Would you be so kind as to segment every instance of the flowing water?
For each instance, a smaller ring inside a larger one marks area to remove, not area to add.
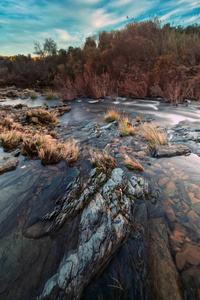
[[[155,242],[163,249],[163,239],[158,233],[162,225],[166,231],[168,244],[166,248],[176,267],[182,280],[181,292],[184,299],[198,299],[198,292],[189,292],[188,281],[185,266],[190,270],[190,265],[198,266],[200,260],[193,254],[199,251],[199,247],[200,231],[200,157],[195,154],[187,156],[157,159],[151,158],[151,163],[146,166],[146,171],[141,174],[153,184],[160,192],[159,201],[149,208],[148,215],[152,245],[150,251],[155,251]],[[38,278],[33,280],[29,287],[36,285],[43,270],[34,269],[34,262],[30,263],[30,259],[40,257],[41,269],[45,262],[45,252],[43,248],[46,242],[48,250],[53,242],[50,237],[45,237],[43,241],[39,240],[32,240],[34,247],[27,256],[25,248],[31,249],[24,235],[22,221],[24,217],[27,226],[36,220],[38,211],[43,215],[53,204],[58,185],[60,194],[65,190],[64,179],[65,184],[78,173],[75,167],[70,173],[62,163],[56,166],[42,167],[38,161],[26,161],[20,156],[20,163],[17,171],[1,175],[0,180],[1,195],[0,200],[1,243],[0,244],[1,264],[4,271],[0,293],[0,299],[6,289],[10,280],[9,269],[13,267],[17,269],[11,281],[17,281],[23,272],[28,274],[30,268],[32,267]],[[103,114],[110,108],[115,108],[128,115],[132,119],[139,115],[143,119],[152,118],[162,126],[169,129],[174,125],[195,127],[200,130],[200,107],[198,102],[192,101],[188,106],[182,105],[175,107],[169,105],[162,99],[132,100],[134,99],[118,98],[115,102],[108,98],[99,100],[83,99],[77,99],[68,103],[73,109],[68,113],[59,118],[61,126],[83,122],[92,122],[104,124]],[[23,103],[31,107],[41,106],[45,100],[41,97],[35,100],[8,100],[1,104],[14,104]],[[157,260],[158,266],[153,262],[158,271],[163,267],[164,277],[171,276],[168,272],[168,256],[161,257],[161,252],[159,249]],[[174,288],[169,283],[160,283],[160,287],[166,290],[161,299],[172,299],[169,290]],[[48,100],[48,107],[59,105],[60,100]],[[11,154],[5,153],[0,147],[0,159]],[[25,257],[26,265],[21,265],[20,258],[21,254]],[[26,215],[30,210],[32,206],[31,216],[27,219]],[[42,204],[49,196],[50,201],[46,205]],[[58,256],[62,257],[63,251],[59,250]],[[200,288],[198,281],[193,287]],[[200,271],[197,267],[198,274],[200,282]],[[62,248],[62,238],[59,243]],[[155,281],[161,280],[155,276]],[[187,248],[184,253],[183,246]],[[180,258],[179,252],[182,256],[182,262]],[[17,289],[15,285],[15,291],[17,296]]]

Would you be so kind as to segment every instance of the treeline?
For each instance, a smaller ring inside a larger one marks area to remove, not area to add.
[[[16,56],[12,59],[2,57],[0,61],[0,84],[11,84],[29,86],[54,86],[60,93],[61,97],[65,100],[77,97],[83,95],[93,98],[100,98],[108,95],[112,97],[120,96],[124,97],[143,98],[147,96],[158,97],[163,97],[175,104],[179,101],[184,101],[185,98],[199,99],[200,95],[200,26],[196,24],[186,27],[174,27],[169,24],[162,26],[157,19],[140,22],[131,22],[123,30],[114,30],[110,32],[100,32],[97,37],[93,36],[87,38],[83,47],[79,48],[69,47],[68,50],[61,49],[57,52],[57,44],[51,39],[46,39],[42,48],[39,43],[35,42],[35,53],[38,54],[38,58],[32,58],[29,56]]]

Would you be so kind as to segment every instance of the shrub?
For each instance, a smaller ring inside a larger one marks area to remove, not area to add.
[[[133,125],[131,124],[130,123],[128,119],[129,118],[127,118],[123,116],[123,120],[121,122],[120,120],[119,127],[119,131],[122,136],[134,135],[135,133],[135,129]]]
[[[124,159],[124,164],[128,169],[132,170],[141,171],[145,171],[145,170],[142,165],[138,162],[134,162],[130,157],[126,156],[125,161]]]
[[[167,145],[168,143],[167,137],[165,132],[160,130],[160,133],[158,130],[155,124],[153,122],[149,124],[147,123],[145,123],[142,125],[141,126],[145,137],[148,141],[148,145],[150,150],[156,145]]]
[[[108,122],[119,121],[120,117],[120,113],[116,110],[115,109],[111,109],[107,111],[108,112],[104,114],[104,118],[106,122]]]
[[[28,119],[37,118],[40,123],[49,125],[50,124],[56,125],[59,121],[57,119],[57,112],[55,111],[49,111],[51,112],[44,110],[46,109],[41,108],[37,108],[35,109],[31,109],[26,112],[26,114]]]

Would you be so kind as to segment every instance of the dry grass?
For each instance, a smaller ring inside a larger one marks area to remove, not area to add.
[[[32,109],[27,111],[26,114],[28,119],[37,118],[39,123],[46,124],[48,125],[51,124],[55,125],[56,124],[60,121],[57,120],[57,113],[56,111],[52,111],[50,112],[42,108],[35,108],[37,109]]]
[[[4,128],[9,130],[14,129],[18,129],[20,128],[20,124],[13,121],[13,119],[7,116],[5,117],[0,119],[0,123],[3,128],[4,126]]]
[[[117,164],[115,158],[103,152],[101,154],[99,151],[95,151],[91,150],[90,153],[91,158],[91,162],[94,168],[95,167],[96,167],[101,171],[106,174],[110,174],[112,170],[112,169],[116,168]]]
[[[136,117],[136,122],[140,123],[141,121],[141,117],[137,116]]]
[[[134,126],[130,123],[128,118],[123,116],[123,118],[121,122],[120,120],[119,127],[119,131],[122,136],[134,135],[135,134],[135,130]]]
[[[132,170],[141,171],[145,171],[145,170],[142,165],[138,162],[135,162],[128,156],[127,155],[124,161],[124,165],[129,169]]]
[[[57,137],[57,132],[55,131],[51,131],[50,134],[52,137],[52,138],[56,139]]]
[[[78,146],[76,145],[75,140],[68,140],[61,148],[61,154],[64,160],[68,166],[72,166],[78,160],[79,154],[80,151]]]
[[[20,132],[14,129],[15,130],[5,131],[0,134],[0,140],[3,147],[6,151],[12,150],[18,147],[23,138],[23,134]]]
[[[108,122],[119,121],[120,117],[120,113],[116,110],[115,109],[111,109],[109,110],[104,114],[104,118],[106,122]]]
[[[47,147],[48,146],[49,146],[48,140],[47,140],[46,136],[41,136],[40,134],[37,134],[33,135],[26,135],[23,140],[22,149],[22,153],[23,155],[33,157],[38,156],[38,149],[44,145]]]
[[[168,143],[167,136],[165,132],[161,130],[159,132],[155,124],[153,122],[149,124],[147,123],[145,123],[142,125],[141,126],[145,137],[148,141],[148,145],[150,150],[156,145],[167,145]]]
[[[49,136],[42,136],[38,134],[37,134],[33,136],[29,135],[24,138],[22,146],[22,154],[26,156],[35,157],[39,156],[43,165],[51,164],[55,164],[61,161],[65,161],[67,165],[71,166],[77,161],[79,154],[79,149],[76,145],[74,140],[67,141],[66,143],[58,143]]]
[[[57,98],[57,94],[55,93],[51,90],[50,91],[46,91],[45,94],[45,99],[48,100],[53,100]]]

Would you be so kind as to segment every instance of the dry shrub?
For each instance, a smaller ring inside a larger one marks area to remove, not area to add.
[[[130,123],[128,118],[123,116],[123,118],[121,122],[120,120],[119,127],[119,131],[122,136],[134,135],[135,134],[135,130],[134,126]]]
[[[168,143],[166,132],[162,131],[161,129],[159,132],[156,126],[152,121],[150,124],[146,123],[142,124],[141,126],[145,137],[148,141],[148,145],[150,150],[156,145],[167,145]]]
[[[6,151],[12,150],[17,148],[20,143],[21,141],[22,143],[23,136],[24,135],[20,132],[16,130],[11,130],[9,131],[5,131],[0,134],[0,140],[3,147]]]
[[[124,165],[129,169],[132,170],[141,171],[145,171],[145,170],[142,165],[138,162],[134,162],[129,156],[126,156],[124,161]]]
[[[111,156],[104,152],[100,153],[97,149],[97,151],[91,150],[90,153],[91,158],[91,162],[93,166],[93,167],[97,167],[100,171],[106,174],[110,174],[112,170],[112,169],[116,168],[117,164],[117,163],[114,157]]]
[[[39,123],[45,124],[47,125],[51,124],[55,125],[56,124],[59,122],[57,118],[57,112],[55,111],[49,111],[51,112],[44,110],[46,109],[41,108],[37,108],[35,109],[31,109],[26,112],[26,114],[28,119],[37,118]]]
[[[120,113],[116,110],[115,109],[111,109],[109,110],[104,114],[104,118],[106,122],[108,122],[119,121],[120,117]]]

